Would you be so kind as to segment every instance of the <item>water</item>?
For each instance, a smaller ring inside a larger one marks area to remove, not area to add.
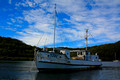
[[[85,71],[71,72],[61,72],[63,73],[56,72],[58,73],[50,72],[38,72],[38,71],[35,66],[35,64],[31,61],[1,61],[0,64],[0,80],[120,80],[120,62],[103,62],[103,66],[102,66],[103,68],[99,70],[89,70]],[[33,68],[30,67],[32,66]]]

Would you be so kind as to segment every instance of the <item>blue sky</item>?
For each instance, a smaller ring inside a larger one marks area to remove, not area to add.
[[[33,45],[41,47],[43,46],[52,47],[53,43],[53,38],[54,18],[54,5],[56,2],[57,15],[58,17],[56,27],[56,47],[60,46],[76,48],[83,47],[85,47],[85,38],[84,40],[85,33],[85,29],[89,29],[88,35],[89,37],[88,46],[93,46],[108,43],[112,43],[120,40],[120,0],[0,0],[1,5],[0,6],[0,36],[5,37],[10,37],[18,39],[26,43],[26,44]]]

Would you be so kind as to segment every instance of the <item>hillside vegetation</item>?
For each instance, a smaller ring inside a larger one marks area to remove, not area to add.
[[[115,60],[115,53],[116,55],[116,59],[120,60],[120,41],[119,41],[115,43],[106,44],[97,46],[89,47],[88,50],[93,53],[98,53],[98,54],[102,60],[107,61]]]
[[[8,37],[0,37],[0,60],[33,60],[34,52],[34,50],[35,46],[31,46],[26,44],[19,40],[10,38]],[[115,59],[115,53],[116,55],[116,59],[120,60],[120,41],[119,41],[115,43],[106,44],[97,46],[89,47],[88,46],[88,51],[89,51],[93,54],[98,53],[98,54],[103,61],[111,61]],[[70,48],[64,47],[64,49],[75,50],[84,50],[84,48]],[[75,53],[71,53],[71,56],[77,55]],[[50,50],[52,50],[52,48],[47,49]],[[39,48],[38,48],[38,49],[42,50]],[[61,48],[63,48],[62,46]]]
[[[14,39],[7,37],[0,37],[0,60],[32,60],[33,59],[33,55],[34,47],[29,45],[27,45],[21,41],[16,39]]]

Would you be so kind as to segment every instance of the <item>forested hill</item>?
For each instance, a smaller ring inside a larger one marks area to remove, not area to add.
[[[29,45],[27,45],[21,41],[16,39],[14,39],[7,37],[0,37],[0,60],[32,60],[33,59],[33,55],[34,47],[33,47]]]
[[[97,46],[89,47],[88,50],[93,53],[98,53],[98,54],[102,60],[107,61],[115,60],[115,53],[116,55],[116,59],[119,60],[120,60],[120,41],[119,41],[115,43],[106,44]]]
[[[8,37],[0,37],[0,60],[33,60],[34,52],[33,53],[35,46],[31,46],[26,44],[19,40],[10,38]],[[102,60],[107,61],[111,61],[115,59],[115,53],[116,55],[116,59],[120,60],[120,41],[119,41],[115,43],[106,44],[97,46],[89,47],[88,46],[88,51],[89,51],[93,54],[98,53],[98,54]],[[67,48],[65,49],[76,50],[82,50],[85,48]],[[47,50],[51,50],[53,49],[49,49]],[[73,53],[72,55],[74,55]]]

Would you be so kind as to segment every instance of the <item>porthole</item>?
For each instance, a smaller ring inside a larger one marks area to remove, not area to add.
[[[58,57],[61,58],[61,56]]]

